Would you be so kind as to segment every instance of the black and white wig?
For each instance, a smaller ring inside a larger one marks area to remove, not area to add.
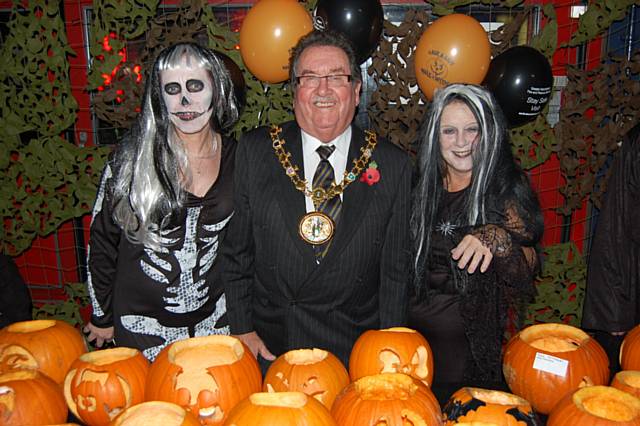
[[[500,209],[499,205],[507,197],[517,200],[516,206],[519,214],[521,205],[525,209],[537,209],[537,199],[531,197],[531,191],[525,175],[514,160],[510,146],[507,127],[500,108],[489,91],[480,86],[461,84],[453,84],[436,91],[420,135],[420,146],[417,158],[417,173],[413,196],[411,223],[414,257],[414,284],[419,287],[425,264],[431,248],[431,236],[447,174],[447,166],[442,156],[439,136],[441,119],[444,108],[451,103],[460,102],[469,107],[478,122],[479,134],[472,152],[472,176],[465,209],[461,216],[461,225],[471,227],[487,224],[489,213]],[[520,217],[530,217],[526,213]]]
[[[212,105],[213,111],[210,122],[212,129],[219,133],[234,125],[239,115],[231,78],[222,60],[217,57],[213,51],[193,43],[180,43],[160,51],[147,78],[140,114],[116,152],[112,203],[114,220],[121,227],[129,241],[155,249],[163,247],[160,232],[166,225],[172,213],[182,206],[185,196],[184,185],[192,178],[184,145],[177,135],[162,95],[160,72],[181,67],[186,59],[187,66],[205,68],[209,73],[213,87]]]

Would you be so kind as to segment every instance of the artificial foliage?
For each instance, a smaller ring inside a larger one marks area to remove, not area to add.
[[[526,321],[528,324],[552,322],[560,322],[576,326],[580,325],[583,301],[584,297],[587,267],[584,259],[574,242],[568,242],[547,247],[543,249],[544,260],[542,270],[536,282],[537,294],[534,302],[529,305]]]
[[[629,7],[633,5],[640,5],[640,0],[600,0],[589,2],[588,6],[584,14],[581,15],[578,28],[567,45],[570,46],[577,46],[604,34],[614,21],[624,19],[629,10]]]
[[[77,104],[71,92],[68,57],[75,54],[69,45],[59,7],[62,3],[37,0],[24,3],[15,3],[8,26],[9,32],[0,51],[3,62],[0,72],[0,142],[3,148],[0,154],[0,211],[4,224],[0,250],[15,256],[28,248],[35,237],[48,235],[70,219],[87,214],[95,197],[96,185],[105,152],[91,148],[81,148],[65,140],[61,135],[75,123]]]
[[[581,207],[583,201],[588,198],[599,206],[602,193],[606,188],[606,184],[596,185],[596,177],[615,150],[623,137],[640,119],[640,54],[637,53],[629,59],[613,57],[591,70],[583,70],[576,66],[567,65],[568,82],[563,94],[564,103],[560,111],[560,120],[554,129],[557,141],[557,148],[561,172],[567,184],[559,190],[565,199],[565,204],[559,209],[562,214],[569,214],[576,209]]]
[[[65,321],[71,325],[78,328],[84,325],[85,319],[82,315],[81,308],[87,306],[90,302],[86,284],[84,283],[66,283],[63,287],[65,295],[64,299],[50,301],[50,302],[34,306],[32,313],[32,318],[37,320],[52,319]]]
[[[90,52],[93,62],[88,77],[88,89],[93,90],[104,84],[105,77],[109,77],[112,71],[122,62],[126,44],[128,40],[135,39],[146,32],[149,21],[155,14],[160,0],[93,0],[92,21],[90,39]]]

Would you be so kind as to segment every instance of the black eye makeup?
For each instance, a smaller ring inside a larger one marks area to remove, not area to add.
[[[175,82],[170,82],[172,83],[167,83],[164,87],[165,92],[170,95],[175,95],[181,93],[181,88],[180,84]]]
[[[186,89],[190,92],[198,92],[204,89],[204,82],[200,80],[196,79],[188,79],[186,83]]]

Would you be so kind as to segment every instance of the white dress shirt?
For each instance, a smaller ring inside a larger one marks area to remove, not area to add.
[[[334,170],[334,176],[338,183],[342,181],[347,164],[349,148],[350,145],[352,130],[350,125],[344,132],[333,140],[328,143],[324,143],[302,130],[301,131],[303,153],[304,175],[307,182],[307,188],[311,190],[314,174],[321,159],[316,150],[320,145],[331,145],[337,147],[328,159]],[[315,211],[312,198],[307,196],[305,200],[307,212]],[[343,194],[339,194],[342,200]]]

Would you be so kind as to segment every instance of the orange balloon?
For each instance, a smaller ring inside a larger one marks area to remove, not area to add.
[[[301,37],[310,32],[313,28],[312,19],[306,9],[295,0],[261,0],[252,7],[244,19],[240,31],[240,50],[243,61],[251,73],[264,82],[273,83],[281,82],[288,79],[290,51],[297,43]]]
[[[491,58],[490,45],[488,36],[481,24],[475,19],[469,16],[461,14],[451,14],[438,19],[426,28],[419,41],[415,53],[415,71],[418,84],[427,98],[431,100],[436,89],[440,88],[453,83],[463,83],[478,84],[482,82],[488,70]]]

